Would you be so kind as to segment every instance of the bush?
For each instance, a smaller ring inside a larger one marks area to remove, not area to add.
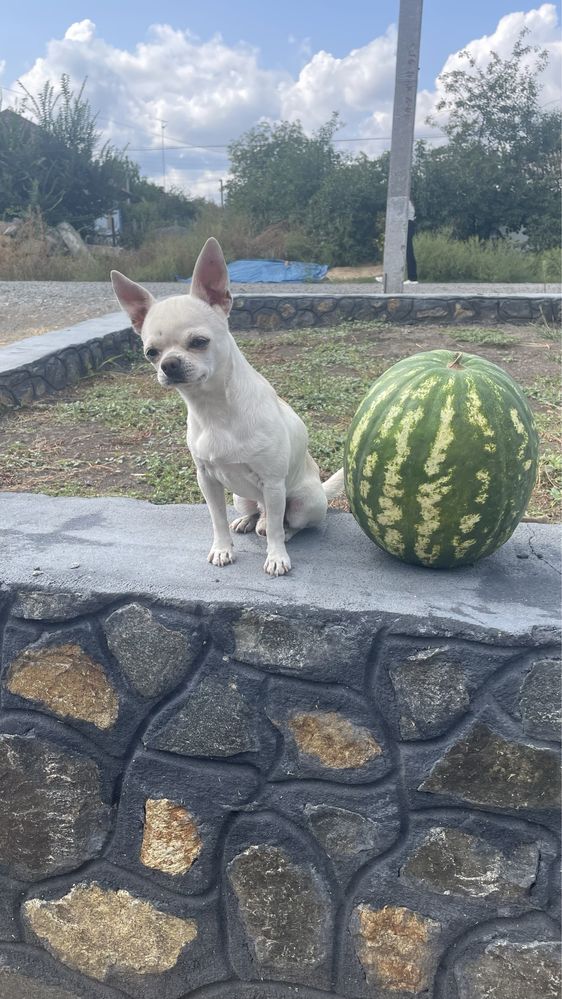
[[[444,283],[451,282],[495,282],[516,283],[537,282],[542,283],[559,282],[561,277],[560,251],[555,249],[537,253],[519,250],[503,240],[483,241],[474,236],[465,241],[453,240],[447,230],[435,233],[421,232],[414,238],[419,281]]]

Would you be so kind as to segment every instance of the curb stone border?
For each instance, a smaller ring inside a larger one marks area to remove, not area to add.
[[[397,324],[425,322],[491,324],[503,322],[520,323],[536,320],[552,324],[561,321],[562,295],[543,294],[504,297],[491,295],[422,296],[371,294],[330,295],[323,293],[303,295],[296,293],[265,295],[251,293],[236,296],[229,324],[234,333],[252,329],[265,333],[301,328],[334,325],[343,321],[385,321]],[[0,413],[31,402],[73,384],[101,367],[111,358],[127,350],[138,350],[138,340],[121,311],[56,331],[18,341],[0,349]]]

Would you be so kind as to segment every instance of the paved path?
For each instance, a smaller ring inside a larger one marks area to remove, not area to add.
[[[31,336],[54,330],[116,311],[116,301],[109,282],[5,282],[0,282],[0,346]],[[429,296],[459,292],[472,295],[485,294],[497,294],[560,293],[562,286],[554,284],[421,284],[405,287],[405,291],[414,290],[418,294]],[[292,292],[303,294],[315,293],[352,295],[359,294],[380,293],[383,287],[377,282],[333,284],[329,282],[316,284],[235,284],[232,293],[256,292],[266,294]],[[146,287],[158,297],[181,293],[187,290],[185,285],[178,283],[147,283]]]

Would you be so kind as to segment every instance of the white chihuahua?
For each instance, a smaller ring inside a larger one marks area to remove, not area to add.
[[[214,566],[225,566],[234,560],[230,530],[241,533],[254,531],[267,537],[266,573],[275,576],[287,574],[292,566],[284,543],[300,529],[323,524],[329,500],[343,491],[343,469],[321,484],[318,466],[308,452],[308,433],[302,421],[287,403],[280,399],[268,381],[253,368],[240,351],[228,328],[228,318],[232,305],[227,268],[219,242],[212,237],[207,240],[197,260],[189,293],[157,301],[147,290],[115,270],[110,273],[117,300],[130,317],[133,328],[141,336],[145,355],[156,368],[160,385],[177,389],[188,406],[187,442],[196,466],[198,482],[210,511],[214,537],[208,559]],[[240,515],[229,527],[226,510],[225,489],[233,491],[235,508]]]

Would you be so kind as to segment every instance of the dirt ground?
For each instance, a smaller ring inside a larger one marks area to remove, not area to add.
[[[560,418],[560,342],[557,332],[543,325],[503,326],[487,330],[468,328],[345,324],[333,329],[238,337],[245,354],[306,421],[310,432],[310,448],[325,477],[341,466],[344,440],[354,411],[373,380],[395,361],[419,351],[441,348],[476,353],[502,366],[524,389],[534,410],[541,439],[541,461],[539,479],[527,513],[538,520],[559,521],[562,496],[562,470]],[[178,394],[160,389],[146,361],[128,358],[113,370],[97,374],[34,405],[9,413],[0,422],[0,486],[1,490],[43,492],[56,495],[117,495],[143,498],[156,502],[201,502],[185,441],[185,410]]]

